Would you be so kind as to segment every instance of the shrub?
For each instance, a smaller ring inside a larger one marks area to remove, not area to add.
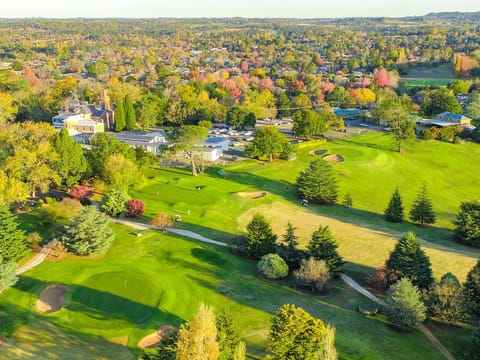
[[[119,190],[113,190],[103,197],[102,202],[102,210],[108,214],[112,216],[117,217],[123,215],[126,209],[126,205],[129,199],[128,195],[125,191]]]
[[[260,260],[257,265],[257,269],[260,274],[269,279],[278,279],[285,278],[288,274],[288,266],[282,258],[276,254],[271,253],[263,256]]]
[[[424,140],[433,140],[435,138],[433,133],[431,129],[427,128],[428,129],[423,129],[420,133],[419,137]]]
[[[27,235],[26,241],[30,248],[32,249],[36,249],[40,248],[41,245],[43,240],[39,233],[38,232],[34,232]]]
[[[143,201],[138,199],[132,199],[127,202],[127,215],[130,217],[139,217],[143,214],[145,209],[145,205]]]
[[[317,260],[311,256],[308,260],[303,260],[298,270],[294,271],[295,282],[297,286],[308,287],[315,293],[321,293],[325,291],[327,283],[330,279],[330,272],[325,260]]]
[[[78,200],[82,200],[86,198],[90,197],[93,195],[93,191],[90,187],[82,185],[72,188],[68,193],[68,195],[72,198]]]
[[[165,228],[166,227],[172,227],[173,225],[173,221],[171,217],[164,213],[160,213],[156,215],[149,221],[149,225],[157,227]]]
[[[62,225],[66,224],[69,220],[77,215],[82,207],[81,203],[77,200],[68,198],[64,198],[62,201],[44,205],[40,210],[44,223],[51,225]]]
[[[376,269],[375,273],[369,276],[367,280],[368,287],[372,288],[379,293],[383,294],[387,291],[390,286],[398,281],[398,277],[393,270],[389,269],[385,266],[381,266]]]

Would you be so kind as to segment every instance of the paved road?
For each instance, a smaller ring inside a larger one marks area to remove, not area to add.
[[[417,327],[444,356],[448,360],[456,360],[455,358],[433,334],[429,330],[425,325],[421,324]],[[386,303],[364,288],[350,277],[344,274],[341,274],[341,279],[355,290],[380,305],[386,306]],[[167,228],[168,232],[191,238],[203,242],[217,245],[227,247],[228,244],[207,238],[199,234],[187,230],[171,228]],[[138,230],[154,229],[158,229],[160,228],[146,224],[124,219],[110,218],[112,222],[122,224]]]
[[[29,270],[42,263],[45,259],[48,253],[51,242],[48,243],[48,244],[43,247],[41,251],[26,263],[22,266],[17,269],[16,271],[16,275],[19,275]]]

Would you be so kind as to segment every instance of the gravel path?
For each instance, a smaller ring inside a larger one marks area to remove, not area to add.
[[[49,243],[43,247],[41,251],[26,263],[22,266],[17,269],[16,271],[16,275],[19,275],[29,270],[42,263],[45,259],[48,253],[51,242]]]

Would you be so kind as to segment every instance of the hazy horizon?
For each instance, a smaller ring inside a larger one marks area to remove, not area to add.
[[[466,0],[457,5],[447,4],[439,4],[439,0],[413,0],[393,1],[367,0],[360,2],[353,0],[338,0],[333,3],[323,4],[309,0],[297,0],[293,2],[279,2],[272,0],[257,1],[251,0],[236,1],[228,0],[221,1],[211,0],[178,0],[174,2],[149,0],[138,0],[133,3],[126,0],[85,0],[80,3],[69,4],[65,7],[65,2],[61,0],[22,0],[2,5],[0,18],[72,18],[218,18],[281,18],[304,19],[327,18],[366,17],[391,17],[422,16],[432,12],[475,12],[480,10],[478,1]]]

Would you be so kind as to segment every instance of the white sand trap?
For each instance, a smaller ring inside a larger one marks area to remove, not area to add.
[[[244,198],[253,199],[258,199],[266,196],[267,194],[267,192],[239,192],[238,195]]]
[[[342,155],[336,154],[332,154],[334,155],[330,155],[323,158],[325,161],[332,162],[344,162],[344,157]]]
[[[64,294],[70,289],[66,286],[53,284],[48,286],[41,292],[36,305],[38,311],[48,313],[52,313],[58,311],[63,307],[64,303]]]
[[[157,331],[148,335],[141,340],[137,345],[141,348],[148,348],[153,347],[159,344],[164,337],[169,335],[169,333],[176,329],[174,326],[167,324],[162,326],[157,330]]]

